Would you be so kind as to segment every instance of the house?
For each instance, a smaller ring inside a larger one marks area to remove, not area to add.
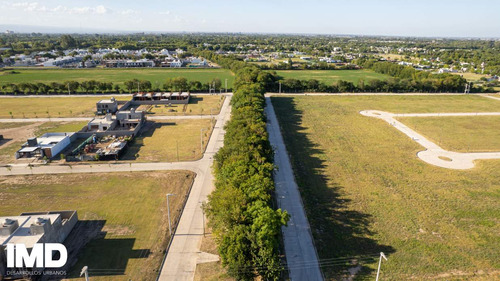
[[[112,99],[101,100],[96,104],[97,110],[97,114],[103,114],[112,113],[116,113],[118,110],[118,103],[114,97],[110,98]]]
[[[23,213],[18,216],[6,216],[0,217],[0,278],[2,281],[4,277],[8,276],[17,280],[18,276],[13,276],[7,272],[7,251],[6,247],[7,243],[18,244],[24,244],[29,253],[36,243],[63,243],[78,222],[78,218],[77,211],[52,211],[50,212],[43,212]],[[17,269],[11,272],[18,272]],[[39,267],[37,270],[41,270]]]
[[[113,60],[107,61],[105,62],[105,66],[109,68],[123,68],[144,67],[153,67],[155,66],[155,62],[151,60],[143,59],[135,61],[133,60]]]
[[[117,120],[112,117],[112,114],[108,113],[105,117],[101,118],[95,118],[90,121],[87,125],[87,131],[92,131],[103,132],[108,130],[112,130],[116,127],[117,123]]]
[[[145,121],[145,112],[143,111],[136,111],[134,107],[128,111],[118,111],[116,114],[116,118],[120,127],[129,129],[137,127],[140,124]]]
[[[16,159],[23,158],[43,157],[52,158],[56,156],[68,146],[76,137],[75,133],[47,133],[37,138],[32,138],[28,139],[26,143],[22,145],[21,149],[17,151],[15,155]]]
[[[184,64],[184,62],[178,59],[175,59],[177,60],[172,60],[174,61],[170,62],[170,67],[182,67]]]

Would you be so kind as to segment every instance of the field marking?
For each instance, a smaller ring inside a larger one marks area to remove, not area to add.
[[[366,110],[359,113],[365,116],[372,117],[384,120],[391,125],[408,136],[413,140],[425,148],[426,150],[418,152],[417,155],[420,159],[430,164],[441,167],[451,169],[457,169],[461,170],[466,169],[470,169],[475,167],[474,160],[500,159],[500,152],[468,153],[462,153],[445,150],[438,145],[413,130],[401,122],[395,119],[398,117],[439,117],[462,116],[500,116],[500,112],[465,113],[419,113],[397,114],[382,111],[372,110]]]

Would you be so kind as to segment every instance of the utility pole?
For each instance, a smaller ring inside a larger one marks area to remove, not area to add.
[[[70,86],[69,82],[67,85],[68,87],[68,91],[69,95],[71,95]]]
[[[227,84],[228,80],[226,77],[225,82],[225,93],[227,93],[227,87],[228,89]]]
[[[140,82],[137,82],[138,86],[138,93],[137,91],[138,95],[140,91]]]
[[[82,269],[80,276],[85,275],[85,280],[88,281],[89,281],[88,268],[88,266],[84,266]]]
[[[279,82],[279,92],[281,95],[281,82]]]
[[[166,195],[167,199],[167,209],[168,213],[169,227],[169,231],[171,237],[172,235],[171,221],[170,214],[169,201],[169,197],[174,195],[176,194],[170,194],[170,193]]]
[[[376,281],[380,280],[379,279],[380,272],[381,266],[382,258],[386,260],[387,262],[387,259],[383,252],[380,252],[380,255],[378,267],[376,278]]]
[[[208,129],[202,128],[200,132],[200,154],[203,155],[203,131],[205,131]]]
[[[203,235],[205,238],[205,232],[206,234],[205,227],[205,215],[203,205],[204,205],[203,202],[199,202],[201,206],[200,207],[202,211],[202,215],[203,231]]]

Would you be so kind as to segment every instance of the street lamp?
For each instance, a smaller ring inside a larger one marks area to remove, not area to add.
[[[387,262],[387,259],[383,252],[380,252],[380,255],[378,267],[376,278],[376,281],[380,280],[379,279],[379,277],[381,266],[382,258],[386,260]]]
[[[200,202],[202,201],[198,202],[202,205],[200,206],[202,213],[202,217],[203,231],[203,235],[205,238],[205,219],[204,206],[204,202]]]
[[[204,128],[202,128],[200,132],[200,153],[203,154],[203,132],[208,130]]]
[[[84,266],[82,269],[80,276],[85,275],[85,280],[88,281],[89,281],[88,268],[88,266]]]
[[[170,193],[166,195],[167,199],[167,206],[168,216],[169,226],[169,230],[170,236],[172,236],[171,221],[170,214],[169,201],[169,197],[174,195],[176,194],[170,194]]]

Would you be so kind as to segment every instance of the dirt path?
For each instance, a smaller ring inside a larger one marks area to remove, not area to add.
[[[0,141],[0,149],[4,148],[8,146],[13,143],[21,141],[26,141],[28,138],[33,137],[35,131],[37,127],[44,123],[32,123],[34,124],[29,124],[19,127],[12,128],[6,129],[0,129],[0,135],[3,135],[4,139],[3,141]]]

